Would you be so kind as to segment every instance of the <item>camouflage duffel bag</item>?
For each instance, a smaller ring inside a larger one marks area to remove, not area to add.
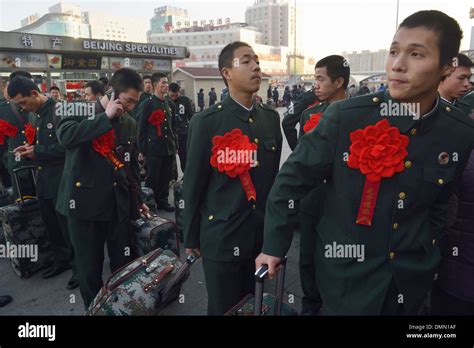
[[[178,298],[180,289],[182,285],[189,275],[189,265],[182,262],[171,250],[156,249],[124,266],[113,273],[98,293],[86,312],[86,316],[117,316],[140,315],[144,316],[157,315],[162,308]]]

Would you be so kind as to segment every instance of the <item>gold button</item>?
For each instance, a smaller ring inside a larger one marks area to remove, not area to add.
[[[252,208],[254,211],[256,209],[256,205],[253,205]]]
[[[24,146],[27,142],[25,141],[23,141]]]
[[[444,180],[440,178],[441,179],[437,179],[439,180],[437,181],[439,185],[443,185],[444,184]]]
[[[52,134],[49,134],[49,137],[52,137]]]
[[[81,182],[77,181],[79,182],[76,182],[76,185],[75,183],[76,187],[81,187]]]
[[[393,229],[395,230],[398,229],[398,225],[399,227],[398,223],[394,223],[393,225]]]
[[[258,145],[259,141],[258,138],[256,138],[254,139],[255,143],[257,143]]]
[[[22,134],[25,134],[25,130],[22,130]]]
[[[412,162],[410,161],[405,161],[405,168],[409,169],[410,168],[412,167]]]
[[[417,133],[417,129],[416,128],[412,128],[414,129],[410,129],[412,130],[410,131],[412,135],[416,135]]]
[[[117,182],[114,182],[113,185],[115,188],[117,186]]]
[[[167,138],[167,135],[165,135],[165,138]]]
[[[131,141],[128,141],[129,146],[131,143]]]
[[[166,117],[164,120],[165,121],[167,121]]]
[[[377,97],[373,97],[372,101],[375,103],[377,103],[379,100],[379,98]]]
[[[391,258],[389,259],[394,259],[395,255],[395,253],[394,252],[390,252],[389,257]]]
[[[436,241],[434,238],[432,241],[433,247],[436,243]]]
[[[272,150],[275,151],[276,150],[275,146],[272,146]]]
[[[399,194],[399,198],[402,199],[402,200],[406,198],[406,194],[404,192],[400,192]]]
[[[446,108],[447,113],[448,112],[452,111],[451,110],[451,109],[448,105]]]
[[[38,170],[42,170],[42,166],[38,166]]]
[[[258,160],[257,162],[256,160],[256,166],[258,167],[260,165]]]
[[[210,221],[214,219],[214,216],[213,215],[209,215],[208,220]]]
[[[254,122],[253,118],[249,118],[249,122],[252,123]]]
[[[219,110],[220,109],[223,107],[220,105],[217,106]]]
[[[116,172],[118,169],[118,167],[115,166],[114,169]]]
[[[38,127],[36,127],[36,130],[39,131],[41,129]]]

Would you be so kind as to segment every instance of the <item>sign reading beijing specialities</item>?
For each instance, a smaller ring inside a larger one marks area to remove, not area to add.
[[[93,51],[105,51],[120,52],[150,54],[179,55],[178,48],[168,47],[164,47],[148,44],[136,44],[126,43],[107,41],[83,40],[83,48]]]

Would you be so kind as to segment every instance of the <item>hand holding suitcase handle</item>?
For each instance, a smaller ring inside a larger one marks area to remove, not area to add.
[[[285,279],[287,257],[283,257],[274,267],[274,268],[278,273],[276,289],[274,315],[278,316],[281,315],[281,311],[283,300],[284,283]],[[255,273],[256,286],[255,287],[255,310],[254,314],[257,316],[262,316],[263,289],[264,278],[268,275],[270,275],[269,270],[269,266],[266,264],[262,264]]]
[[[23,206],[25,203],[25,198],[37,198],[35,197],[24,196],[21,188],[20,181],[18,177],[18,173],[27,170],[29,171],[32,177],[32,181],[34,185],[35,191],[36,193],[36,185],[35,166],[24,166],[17,168],[13,169],[14,183],[16,187],[19,196],[19,200]]]

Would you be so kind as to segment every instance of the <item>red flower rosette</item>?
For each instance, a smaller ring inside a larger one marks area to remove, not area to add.
[[[317,126],[323,113],[321,112],[319,112],[315,114],[311,114],[309,119],[306,122],[303,128],[304,132],[307,133],[313,129]]]
[[[148,118],[148,122],[156,127],[157,133],[158,136],[162,136],[161,129],[161,125],[164,121],[165,117],[165,112],[161,109],[159,109],[151,113],[150,117]]]
[[[0,145],[6,144],[5,143],[5,137],[13,137],[17,135],[18,129],[17,127],[12,125],[8,122],[0,119]]]
[[[353,169],[359,169],[366,177],[363,193],[356,223],[370,226],[371,225],[379,189],[382,178],[390,178],[395,174],[404,171],[404,160],[408,154],[406,148],[409,142],[409,138],[400,133],[399,129],[390,125],[388,121],[385,119],[378,122],[374,125],[370,125],[363,129],[358,129],[350,134],[351,143],[348,161],[348,166]]]
[[[94,150],[104,157],[109,159],[115,167],[120,168],[124,167],[124,164],[120,162],[120,161],[115,155],[113,151],[115,144],[115,130],[113,129],[105,133],[98,137],[93,140],[92,143]]]
[[[257,150],[257,144],[250,142],[248,136],[244,135],[241,129],[236,128],[229,132],[227,132],[222,136],[213,136],[213,142],[212,155],[210,159],[211,166],[217,169],[220,173],[224,173],[233,179],[238,176],[241,182],[248,200],[256,200],[256,191],[251,178],[249,171],[252,165],[252,153]],[[238,157],[240,153],[243,158]]]
[[[31,123],[26,123],[24,127],[25,135],[26,138],[29,145],[33,145],[36,137],[36,130],[32,125]]]

